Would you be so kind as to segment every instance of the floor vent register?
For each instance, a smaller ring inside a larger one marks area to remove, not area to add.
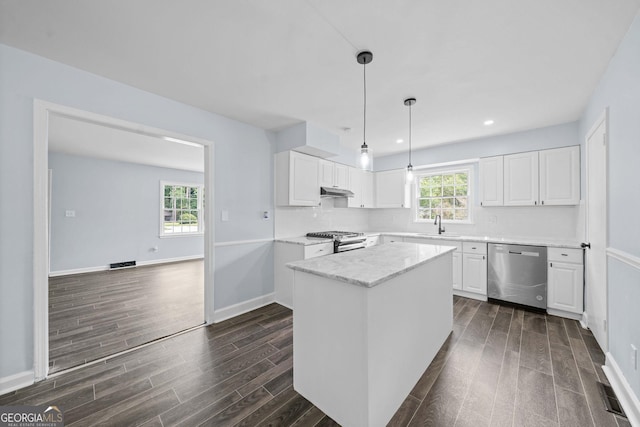
[[[626,416],[618,399],[617,398],[613,389],[611,386],[598,382],[598,388],[605,405],[607,411],[619,416],[626,418]]]

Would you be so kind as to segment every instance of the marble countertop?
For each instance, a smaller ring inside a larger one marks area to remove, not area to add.
[[[279,242],[292,244],[303,245],[305,246],[318,244],[329,243],[333,242],[333,239],[308,237],[303,236],[299,237],[275,238],[275,242]]]
[[[351,251],[289,263],[285,265],[292,269],[356,285],[367,287],[373,287],[402,274],[432,260],[455,250],[452,246],[424,245],[413,243],[400,243],[394,243],[374,246],[364,249]]]
[[[379,234],[384,235],[403,237],[423,238],[428,239],[456,241],[465,242],[478,242],[495,243],[512,244],[566,248],[570,248],[581,249],[581,242],[557,239],[524,237],[506,237],[484,236],[466,236],[452,233],[434,234],[421,233],[401,232],[379,232]]]
[[[441,235],[435,234],[408,232],[399,232],[389,231],[385,232],[375,231],[367,231],[363,233],[367,236],[381,235],[418,238],[466,242],[480,242],[493,243],[514,244],[566,248],[581,249],[581,242],[557,239],[543,238],[519,237],[474,236],[468,236],[445,232]],[[311,245],[331,242],[331,239],[313,238],[303,237],[276,238],[275,241],[293,244],[304,245]]]

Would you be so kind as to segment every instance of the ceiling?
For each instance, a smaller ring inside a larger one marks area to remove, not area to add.
[[[266,129],[277,130],[306,120],[340,135],[343,145],[356,150],[362,142],[363,114],[363,66],[356,62],[356,52],[366,49],[373,51],[373,62],[367,66],[367,142],[375,156],[406,150],[408,144],[396,144],[397,138],[408,139],[408,108],[402,103],[407,96],[418,98],[413,110],[413,148],[559,124],[578,119],[607,64],[640,7],[640,0],[537,0],[533,1],[487,0],[482,2],[429,0],[228,0],[117,0],[97,2],[82,0],[46,1],[0,0],[0,42],[160,95]],[[482,125],[487,118],[496,121],[491,127]]]
[[[204,150],[202,146],[195,147],[187,141],[180,143],[166,140],[160,137],[67,117],[55,114],[51,114],[49,119],[48,134],[49,150],[69,154],[169,168],[200,172],[204,172]]]

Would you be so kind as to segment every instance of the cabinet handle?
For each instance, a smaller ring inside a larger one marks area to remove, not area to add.
[[[537,205],[537,201],[534,201],[534,205]]]
[[[567,254],[563,254],[565,253],[561,254],[561,256],[565,256],[565,257],[569,255]]]
[[[483,254],[483,259],[484,261],[485,257]]]
[[[541,201],[541,204],[544,205],[544,201]]]
[[[481,207],[483,204],[483,202],[480,202]]]
[[[554,264],[550,263],[550,267],[554,266],[552,265]]]

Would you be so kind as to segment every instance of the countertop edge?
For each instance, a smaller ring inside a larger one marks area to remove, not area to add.
[[[392,279],[398,276],[421,266],[456,250],[456,248],[444,245],[447,249],[430,257],[403,268],[393,273],[390,273],[373,281],[365,281],[342,276],[338,274],[334,274],[322,272],[315,269],[306,268],[296,265],[296,262],[292,263],[287,263],[286,266],[290,269],[338,281],[368,288],[374,287]]]

